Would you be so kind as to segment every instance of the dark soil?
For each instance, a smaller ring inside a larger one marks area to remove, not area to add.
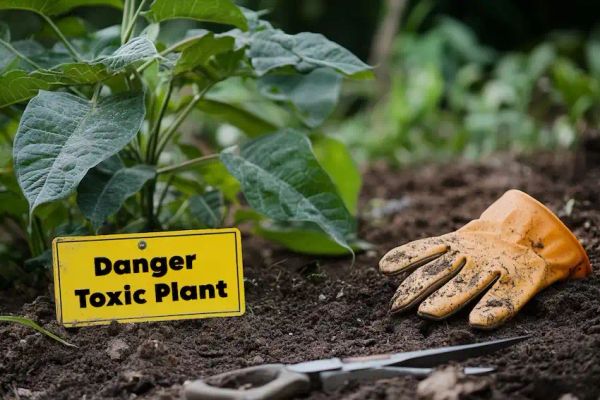
[[[244,259],[248,308],[245,316],[238,318],[102,326],[67,330],[54,323],[54,307],[49,297],[40,297],[12,311],[32,317],[79,347],[73,350],[21,326],[0,324],[0,397],[14,399],[178,398],[183,381],[242,367],[273,362],[289,363],[324,358],[420,349],[526,334],[533,335],[529,340],[506,351],[484,358],[470,360],[467,365],[495,365],[498,371],[489,377],[491,382],[478,398],[555,399],[569,393],[581,399],[597,399],[600,394],[600,221],[600,167],[588,153],[586,163],[569,155],[516,160],[503,156],[475,164],[461,163],[395,172],[385,167],[374,167],[366,173],[362,205],[361,236],[376,245],[376,249],[359,255],[353,268],[348,259],[330,259],[294,255],[252,236],[244,239]],[[392,317],[387,311],[399,279],[384,278],[375,268],[379,259],[388,249],[405,242],[454,230],[476,217],[508,188],[520,188],[550,206],[580,238],[589,254],[594,271],[588,279],[555,284],[534,298],[515,319],[493,332],[474,331],[467,326],[468,309],[443,322],[424,321],[412,313]],[[313,391],[309,398],[395,399],[416,397],[417,378],[403,377],[358,385],[352,384],[331,395]],[[396,200],[377,210],[380,218],[372,219],[372,199]],[[575,199],[571,214],[566,216],[565,206],[569,199]],[[11,302],[2,297],[0,307]]]

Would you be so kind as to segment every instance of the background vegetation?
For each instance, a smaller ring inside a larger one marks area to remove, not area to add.
[[[418,162],[464,157],[475,158],[500,150],[522,152],[578,146],[585,137],[597,135],[600,98],[600,30],[595,25],[600,5],[577,0],[566,7],[560,2],[478,1],[321,1],[245,0],[236,3],[252,10],[271,10],[264,16],[252,15],[254,23],[278,27],[291,34],[317,31],[352,51],[359,58],[376,66],[376,80],[353,80],[352,74],[317,72],[304,82],[308,71],[293,74],[252,76],[232,73],[215,85],[173,132],[173,142],[148,163],[160,169],[209,156],[238,143],[242,146],[260,135],[292,127],[308,137],[318,163],[328,175],[349,214],[355,216],[360,177],[357,167],[380,159],[399,166]],[[352,236],[355,229],[346,227],[343,242],[327,239],[322,227],[274,218],[246,207],[239,194],[240,182],[216,158],[179,170],[177,174],[161,173],[154,186],[124,200],[119,212],[96,221],[89,220],[78,196],[40,207],[30,226],[27,203],[14,177],[12,154],[14,139],[25,103],[2,108],[0,118],[0,213],[1,217],[0,282],[5,285],[23,285],[25,291],[43,275],[48,262],[48,243],[56,235],[122,232],[156,229],[180,229],[250,222],[255,232],[297,251],[322,254],[343,254],[345,242],[360,250],[365,245]],[[32,41],[47,49],[60,42],[45,19],[25,10],[0,11],[0,20],[7,26],[0,36],[47,68],[57,63],[42,56]],[[68,39],[80,44],[110,36],[110,27],[122,23],[122,13],[115,8],[77,8],[55,20]],[[163,21],[155,39],[159,53],[199,28],[219,34],[232,27],[189,20]],[[166,105],[167,121],[172,123],[191,96],[198,94],[190,87],[176,93]],[[169,88],[159,78],[158,62],[154,74],[143,77],[156,88],[157,108]],[[5,71],[15,63],[8,48],[0,46],[0,68]],[[148,201],[153,201],[150,227],[148,221]],[[127,168],[133,166],[125,154],[120,154]],[[141,23],[133,35],[140,35],[145,26]],[[82,89],[91,98],[94,86]]]

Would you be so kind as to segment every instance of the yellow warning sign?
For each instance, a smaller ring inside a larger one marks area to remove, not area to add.
[[[234,228],[222,229],[80,237],[57,237],[53,243],[53,261],[57,318],[60,323],[70,327],[109,323],[115,320],[119,322],[135,322],[231,316],[241,316],[245,309],[241,240],[239,231]]]

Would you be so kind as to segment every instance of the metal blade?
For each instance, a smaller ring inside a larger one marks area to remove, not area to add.
[[[506,348],[525,340],[530,337],[529,335],[516,337],[478,343],[456,346],[452,346],[433,349],[409,352],[396,353],[377,359],[362,361],[357,361],[344,363],[343,370],[350,371],[368,368],[373,368],[389,366],[418,367],[432,367],[452,361],[461,361],[466,359],[491,353],[501,349]]]
[[[342,368],[344,364],[341,359],[337,358],[329,358],[331,359],[326,359],[303,362],[295,364],[286,365],[286,369],[296,372],[301,373],[311,373],[334,370],[338,370]]]
[[[529,335],[496,340],[478,343],[456,346],[445,347],[407,353],[398,358],[397,362],[392,362],[386,365],[417,367],[430,367],[454,361],[462,361],[470,358],[488,354],[511,346],[521,342],[529,338]]]

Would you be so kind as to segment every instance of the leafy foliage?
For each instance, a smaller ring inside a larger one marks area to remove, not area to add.
[[[123,95],[115,95],[89,101],[67,93],[41,91],[27,106],[23,114],[14,145],[14,153],[15,167],[19,183],[29,202],[30,214],[41,204],[64,198],[74,192],[88,170],[121,150],[136,134],[140,128],[144,115],[143,95],[134,93]]]
[[[78,188],[77,203],[84,216],[91,222],[94,229],[98,229],[107,219],[118,211],[126,200],[140,191],[146,182],[155,177],[155,170],[151,166],[137,165],[126,169],[121,162],[115,162],[111,165],[101,164],[87,173]]]
[[[277,221],[311,222],[317,225],[337,243],[349,250],[348,240],[355,232],[354,222],[327,173],[322,169],[311,150],[310,142],[302,135],[291,130],[257,138],[241,147],[239,154],[227,151],[221,154],[221,159],[228,169],[240,182],[248,203],[256,210]]]
[[[233,25],[241,29],[247,29],[247,24],[246,19],[240,9],[230,0],[206,0],[193,2],[188,1],[155,0],[147,14],[153,21],[158,22],[170,19],[182,18],[186,18],[210,22],[228,24]]]
[[[4,199],[0,216],[17,222],[29,241],[33,266],[47,263],[49,240],[59,235],[221,226],[231,223],[230,205],[250,216],[258,234],[271,235],[265,226],[286,225],[286,235],[306,237],[306,244],[299,246],[286,239],[279,242],[298,251],[326,254],[347,254],[356,248],[356,201],[361,179],[343,143],[324,137],[322,127],[338,102],[342,79],[369,77],[372,69],[347,50],[318,34],[302,33],[289,36],[262,19],[263,13],[241,8],[229,0],[168,1],[164,0],[96,0],[22,1],[0,0],[0,9],[21,9],[41,15],[46,24],[25,41],[14,41],[6,27],[0,24],[0,144],[6,165],[0,165],[0,199]],[[123,23],[90,33],[81,18],[70,16],[54,21],[54,17],[87,4],[123,8]],[[194,21],[194,28],[166,40],[160,32],[164,21],[183,18]],[[205,23],[230,25],[234,29],[218,33],[207,30]],[[240,190],[254,211],[241,204]],[[294,131],[282,129],[288,126],[305,127]]]
[[[372,98],[373,108],[344,122],[338,130],[338,137],[353,148],[360,159],[383,159],[402,165],[429,160],[447,160],[458,155],[476,159],[497,150],[508,150],[520,152],[541,148],[573,147],[584,130],[597,125],[600,100],[600,76],[594,73],[598,64],[597,35],[593,32],[585,43],[559,32],[526,52],[498,53],[480,43],[470,29],[458,21],[441,17],[434,26],[422,33],[416,25],[401,33],[395,45],[392,60],[392,73],[388,96],[382,100],[380,94]],[[581,61],[572,54],[581,54]],[[408,20],[419,19],[409,15]]]

